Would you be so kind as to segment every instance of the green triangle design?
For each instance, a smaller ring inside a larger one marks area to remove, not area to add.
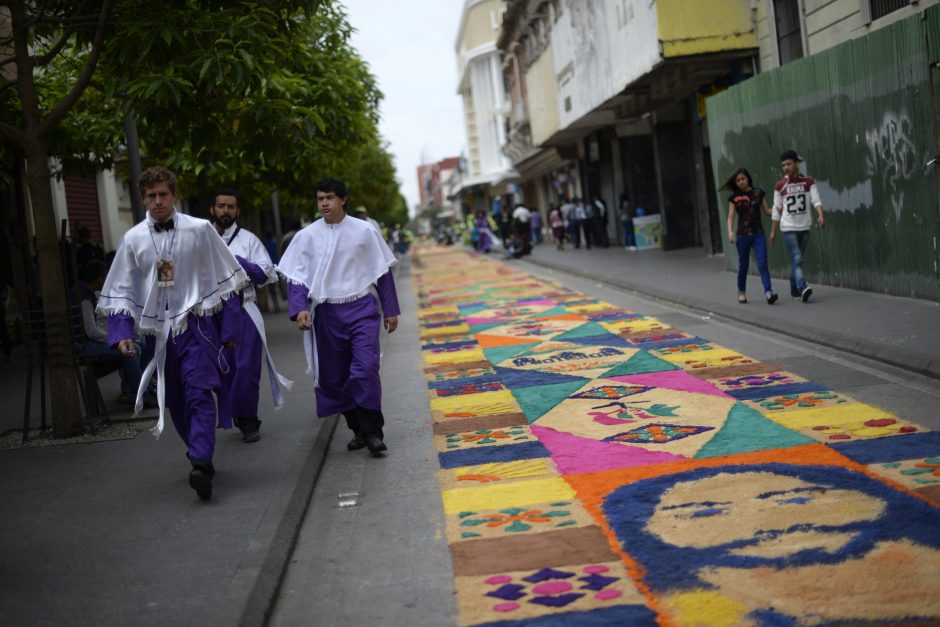
[[[494,327],[501,326],[508,323],[504,321],[499,322],[494,322],[477,324],[469,325],[470,330],[470,334],[475,334],[484,332],[489,329]]]
[[[583,337],[590,337],[610,334],[609,330],[594,322],[588,322],[562,334],[552,339],[559,341],[568,341]]]
[[[515,356],[537,345],[539,343],[528,343],[483,349],[487,360],[494,364],[498,364],[505,360]]]
[[[777,448],[786,448],[815,442],[815,440],[780,425],[766,418],[755,410],[737,401],[730,411],[724,424],[716,435],[698,451],[694,458],[710,458]]]
[[[657,357],[644,350],[640,350],[627,361],[619,364],[607,372],[603,374],[600,378],[667,371],[680,369],[679,367]]]
[[[485,304],[467,305],[463,306],[457,305],[459,311],[461,315],[465,317],[469,317],[476,313],[490,308],[491,306],[487,303],[483,303]]]
[[[530,424],[543,416],[573,393],[585,385],[586,381],[580,380],[542,386],[523,388],[512,390],[513,394],[526,416]]]
[[[533,316],[533,318],[538,318],[551,316],[564,315],[568,315],[572,313],[561,306],[557,306]]]

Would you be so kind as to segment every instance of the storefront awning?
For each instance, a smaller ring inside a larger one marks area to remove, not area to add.
[[[544,148],[533,153],[515,164],[516,169],[521,176],[522,180],[530,180],[549,173],[566,165],[576,158],[576,149],[573,145],[571,148]]]

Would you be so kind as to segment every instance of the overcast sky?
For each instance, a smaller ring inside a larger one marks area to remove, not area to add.
[[[381,134],[390,144],[402,190],[411,209],[418,202],[417,167],[422,161],[431,162],[460,154],[466,143],[461,102],[456,90],[456,62],[454,46],[463,0],[340,0],[346,6],[350,24],[357,30],[351,41],[368,63],[383,92]]]

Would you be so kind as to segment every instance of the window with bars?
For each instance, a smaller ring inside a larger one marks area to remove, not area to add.
[[[774,13],[779,62],[782,65],[804,56],[800,17],[800,10],[798,0],[773,0]]]
[[[911,0],[870,0],[870,12],[871,20],[875,20],[880,18],[893,12],[911,5]]]

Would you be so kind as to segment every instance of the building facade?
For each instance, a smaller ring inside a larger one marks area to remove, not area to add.
[[[509,159],[502,150],[507,135],[503,119],[506,100],[500,52],[495,45],[500,32],[506,2],[502,0],[465,0],[455,44],[458,72],[457,90],[463,101],[467,139],[467,169],[462,174],[456,191],[465,210],[494,209],[511,190],[517,176]]]
[[[756,16],[759,40],[761,71],[766,71],[800,58],[816,54],[847,41],[861,37],[910,16],[940,2],[940,0],[759,0],[756,5]]]
[[[755,15],[748,0],[718,0],[707,3],[691,3],[678,0],[600,2],[596,0],[511,0],[508,4],[498,45],[503,54],[503,72],[508,89],[506,150],[518,172],[526,204],[544,212],[567,198],[601,199],[608,208],[607,231],[612,242],[622,238],[616,217],[619,206],[660,217],[665,249],[701,245],[714,249],[719,246],[717,209],[710,176],[704,96],[744,80],[757,70],[758,43]]]

